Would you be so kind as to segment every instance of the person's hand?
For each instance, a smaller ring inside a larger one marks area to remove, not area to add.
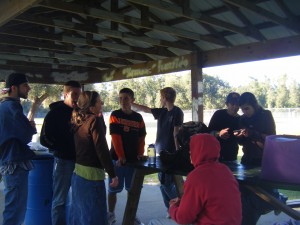
[[[116,163],[117,166],[122,166],[126,163],[126,159],[123,157],[121,157],[121,159],[120,157]]]
[[[175,199],[171,199],[169,203],[169,205],[170,207],[174,205],[177,206],[179,206],[180,202],[180,198],[173,198]]]
[[[219,136],[220,138],[225,140],[229,138],[230,136],[229,132],[229,128],[224,128],[226,129],[222,129],[219,133]]]
[[[240,129],[239,132],[237,132],[233,131],[234,136],[238,138],[243,137],[249,137],[245,135],[248,135],[248,131],[247,133],[246,129]]]
[[[113,188],[118,186],[119,182],[118,181],[118,177],[117,176],[113,178],[112,177],[112,182],[110,183],[110,187],[112,187]]]

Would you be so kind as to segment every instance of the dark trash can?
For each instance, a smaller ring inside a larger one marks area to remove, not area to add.
[[[51,225],[51,217],[52,191],[52,179],[54,159],[51,153],[45,152],[36,152],[37,155],[33,161],[34,167],[29,173],[28,182],[28,191],[27,210],[25,218],[25,225]]]

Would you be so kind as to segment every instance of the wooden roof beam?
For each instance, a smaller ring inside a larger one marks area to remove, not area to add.
[[[78,52],[84,54],[96,55],[94,56],[101,55],[105,54],[107,58],[101,58],[101,62],[106,63],[110,63],[118,65],[131,65],[132,63],[128,61],[127,62],[128,57],[127,53],[118,55],[115,53],[100,50],[96,48],[92,48],[90,49],[74,47],[70,46],[67,48],[64,46],[59,45],[52,43],[54,42],[42,41],[44,42],[34,40],[30,40],[28,39],[24,40],[24,38],[13,37],[3,36],[5,35],[0,35],[0,44],[5,45],[10,45],[14,46],[30,48],[38,50],[48,50],[56,52],[67,52],[71,53]],[[141,56],[140,54],[135,54],[135,60],[140,61],[146,61],[144,55]]]
[[[215,44],[222,45],[222,43],[216,38],[209,38],[205,36],[192,32],[177,28],[173,28],[168,26],[152,22],[148,25],[143,23],[143,21],[134,17],[122,15],[108,11],[101,10],[96,8],[92,8],[81,5],[75,4],[70,4],[72,3],[67,4],[60,1],[54,0],[44,0],[40,5],[44,7],[60,10],[77,14],[83,14],[83,15],[106,20],[111,21],[111,20],[119,23],[126,24],[133,26],[150,29],[151,30],[155,29],[159,31],[170,33],[177,36],[187,38],[193,40],[199,41],[204,40]]]
[[[2,26],[12,19],[25,11],[34,5],[41,1],[42,0],[25,0],[27,1],[21,0],[1,0],[0,3],[0,26]]]
[[[242,28],[226,22],[215,18],[213,17],[206,16],[205,14],[186,9],[183,8],[170,3],[159,1],[161,0],[128,0],[128,1],[154,8],[168,12],[179,16],[188,18],[188,19],[196,21],[201,23],[205,23],[210,25],[219,27],[223,29],[232,31],[236,33],[242,34],[247,36],[251,36],[253,38],[257,38],[250,35],[245,28]]]
[[[86,38],[81,38],[64,35],[44,34],[35,32],[36,33],[28,32],[17,32],[13,29],[1,29],[0,34],[4,34],[8,35],[21,37],[25,38],[29,38],[57,42],[75,44],[79,44],[88,46],[93,47],[97,47],[111,49],[119,50],[129,52],[133,51],[134,52],[146,54],[150,54],[165,57],[171,57],[175,56],[174,54],[169,52],[163,51],[159,51],[158,52],[156,48],[144,48],[114,43],[112,43],[105,41],[97,41],[95,40],[91,41],[87,41]]]
[[[262,34],[248,19],[244,14],[243,15],[239,9],[238,11],[238,8],[230,4],[227,4],[225,1],[224,3],[233,14],[244,23],[247,28],[248,32],[253,34],[251,35],[258,37],[255,39],[262,41],[266,41],[266,39]]]
[[[7,54],[9,53],[1,54],[0,52],[0,59],[4,60],[17,61],[25,62],[29,63],[33,62],[35,63],[48,64],[57,65],[55,66],[61,65],[78,66],[85,67],[89,67],[110,68],[115,68],[115,67],[105,63],[95,62],[83,61],[82,58],[80,62],[77,57],[75,57],[69,54],[55,54],[54,58],[46,57],[40,57],[24,55],[14,54]]]
[[[288,20],[277,15],[254,4],[246,0],[225,0],[223,1],[238,7],[243,8],[247,10],[251,11],[255,13],[259,16],[272,21],[277,24],[288,28],[292,30],[297,33],[300,33],[299,21],[296,21]]]
[[[79,24],[80,23],[72,23],[68,21],[60,20],[57,19],[51,20],[45,17],[38,16],[21,16],[14,19],[16,21],[20,21],[44,26],[53,27],[57,27],[63,29],[73,30],[78,32],[79,31],[84,33],[97,34],[104,35],[104,36],[127,40],[144,42],[152,45],[156,45],[160,46],[176,48],[190,51],[194,51],[196,49],[191,46],[178,42],[171,42],[152,38],[148,37],[140,36],[109,29],[101,28],[95,26]],[[129,29],[132,27],[124,25]],[[135,29],[135,32],[138,32],[140,30]]]

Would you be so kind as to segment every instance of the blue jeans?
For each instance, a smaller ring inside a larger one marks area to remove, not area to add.
[[[71,219],[71,225],[107,225],[108,221],[107,220],[107,210],[106,193],[106,189],[104,180],[96,181],[88,180],[79,176],[74,173],[72,180],[72,205],[71,210],[72,208]]]
[[[54,163],[53,176],[53,188],[52,209],[51,213],[52,219],[52,225],[63,225],[67,224],[66,221],[66,206],[68,194],[71,184],[72,175],[75,167],[75,161],[73,160],[66,160],[55,157]]]
[[[14,172],[10,175],[3,175],[4,186],[5,204],[5,208],[3,212],[3,225],[20,225],[24,222],[27,205],[28,187],[28,176],[29,172],[19,167],[17,167]]]
[[[161,172],[157,174],[160,182],[161,183],[160,188],[162,195],[164,203],[167,209],[169,209],[169,203],[171,199],[178,197],[178,196],[174,180],[173,179],[173,175],[171,175],[164,173]]]

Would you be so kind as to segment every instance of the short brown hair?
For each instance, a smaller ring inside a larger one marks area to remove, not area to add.
[[[134,92],[129,88],[124,88],[120,90],[119,93],[120,94],[124,93],[129,95],[133,100],[134,98]]]
[[[175,102],[176,96],[176,92],[173,88],[169,87],[166,87],[160,90],[160,92],[161,96],[166,98],[167,101],[173,103]]]
[[[81,84],[77,81],[70,80],[72,81],[69,81],[65,83],[64,84],[64,93],[67,93],[71,91],[73,87],[74,88],[81,88]]]

